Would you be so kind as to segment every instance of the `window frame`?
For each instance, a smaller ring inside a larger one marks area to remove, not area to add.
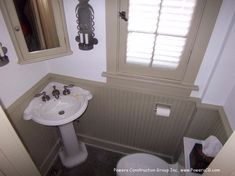
[[[198,29],[202,16],[203,9],[205,5],[205,1],[204,0],[200,0],[197,4],[196,10],[198,13],[193,16],[193,21],[188,34],[186,47],[184,51],[183,55],[179,63],[179,66],[175,69],[164,68],[160,67],[156,68],[148,68],[145,66],[140,65],[136,64],[132,64],[126,63],[126,49],[127,37],[128,33],[127,28],[128,22],[119,19],[120,27],[119,26],[120,35],[120,39],[119,43],[120,47],[119,54],[119,64],[118,64],[120,72],[126,72],[124,73],[135,74],[138,70],[138,74],[143,75],[151,76],[159,78],[171,79],[176,80],[181,80],[181,79],[184,75],[192,50],[191,48],[193,47],[197,33]],[[128,13],[129,5],[128,0],[121,0],[120,6],[121,10],[122,11],[126,11],[127,15]]]
[[[152,92],[160,92],[164,92],[168,94],[176,95],[189,96],[192,90],[198,90],[198,86],[195,86],[194,83],[206,50],[210,37],[214,27],[215,23],[222,1],[223,0],[204,0],[204,4],[205,3],[201,19],[200,24],[197,30],[197,35],[192,49],[190,53],[190,59],[186,62],[187,66],[183,73],[182,79],[177,79],[163,77],[158,77],[143,75],[139,75],[133,72],[129,73],[124,71],[119,67],[120,61],[120,53],[126,53],[121,50],[125,49],[121,44],[120,46],[119,42],[125,40],[124,35],[120,35],[121,33],[121,28],[126,22],[120,19],[118,13],[120,11],[128,11],[126,4],[122,4],[123,2],[127,3],[127,0],[106,0],[106,43],[107,71],[102,74],[103,76],[107,77],[107,83],[119,85],[123,85],[133,87],[137,86],[142,89],[151,91]],[[127,26],[123,28],[127,30]]]

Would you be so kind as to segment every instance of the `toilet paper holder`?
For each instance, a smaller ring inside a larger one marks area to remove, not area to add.
[[[155,106],[154,111],[155,111],[155,115],[159,117],[170,117],[171,113],[171,105],[167,104],[158,104],[158,102]]]

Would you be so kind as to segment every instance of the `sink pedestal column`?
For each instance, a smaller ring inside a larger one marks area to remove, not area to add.
[[[72,122],[69,123],[64,125],[59,126],[60,131],[62,139],[63,145],[60,152],[59,151],[59,155],[63,165],[68,168],[70,168],[80,164],[86,160],[88,154],[84,143],[78,141],[77,138]]]

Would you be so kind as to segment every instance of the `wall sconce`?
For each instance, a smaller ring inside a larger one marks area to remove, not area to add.
[[[79,44],[79,49],[84,50],[90,50],[94,48],[92,47],[98,43],[98,40],[95,38],[94,29],[95,22],[94,24],[94,11],[92,7],[88,2],[90,0],[79,0],[79,4],[77,5],[75,10],[77,19],[77,21],[76,21],[78,25],[77,27],[78,31],[78,37],[77,35],[75,39]]]
[[[0,43],[0,67],[1,67],[9,63],[9,60],[7,54],[6,56],[7,50],[7,48],[2,46],[2,43]]]

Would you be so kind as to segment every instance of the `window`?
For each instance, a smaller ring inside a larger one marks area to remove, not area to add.
[[[158,81],[180,85],[191,85],[187,88],[192,89],[196,87],[193,84],[200,66],[205,51],[221,4],[221,0],[135,0],[115,0],[111,2],[106,0],[107,47],[107,72],[103,74],[108,77],[108,81],[119,78],[124,79],[130,78],[144,82],[149,81],[157,83]],[[118,14],[123,11],[127,13],[126,14],[128,21],[121,19]]]
[[[129,12],[128,29],[126,51],[126,55],[124,59],[124,64],[141,66],[148,71],[160,69],[169,72],[184,68],[180,67],[180,63],[183,59],[188,60],[191,49],[189,37],[191,35],[193,41],[193,32],[198,31],[193,29],[198,29],[198,20],[194,18],[200,18],[199,8],[196,10],[197,0],[151,0],[147,1],[139,0],[129,0]],[[152,73],[154,75],[159,76],[161,73]],[[199,15],[195,16],[197,11]],[[145,73],[151,75],[151,73]]]

